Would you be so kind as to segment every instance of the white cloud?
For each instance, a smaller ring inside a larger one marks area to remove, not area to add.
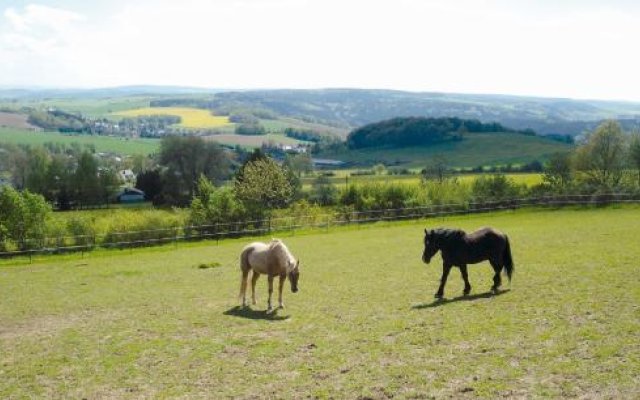
[[[62,86],[102,86],[128,84],[173,84],[218,87],[370,87],[468,92],[507,93],[576,97],[623,98],[640,100],[640,81],[635,75],[640,66],[635,43],[640,36],[640,9],[634,2],[622,0],[607,2],[569,0],[561,3],[548,1],[464,0],[202,0],[162,1],[143,0],[129,3],[108,14],[100,13],[84,16],[72,11],[37,5],[4,11],[5,26],[0,25],[0,57],[10,62],[0,63],[0,84],[32,82]]]

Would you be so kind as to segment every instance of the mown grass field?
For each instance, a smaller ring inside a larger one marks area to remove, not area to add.
[[[423,168],[433,161],[434,157],[440,157],[445,159],[447,164],[453,167],[472,167],[488,165],[520,164],[538,160],[542,161],[555,152],[563,152],[572,149],[570,145],[544,138],[508,133],[485,133],[481,134],[468,134],[463,141],[444,143],[427,147],[415,147],[352,150],[333,153],[324,153],[318,157],[335,159],[364,166],[380,163],[393,164],[408,168]]]
[[[70,145],[75,142],[83,146],[95,146],[96,151],[101,152],[113,152],[119,154],[149,154],[158,150],[160,146],[160,141],[156,139],[148,139],[142,138],[134,139],[93,135],[72,135],[55,132],[35,132],[27,130],[0,127],[0,142],[18,144],[26,144],[34,146],[43,145],[46,143],[59,143]]]
[[[145,107],[149,106],[149,102],[155,97],[151,96],[115,96],[113,97],[89,98],[61,98],[39,99],[22,99],[17,102],[15,101],[0,100],[0,107],[6,107],[12,109],[19,109],[23,107],[45,108],[52,107],[64,110],[68,112],[79,113],[94,118],[109,118],[112,113],[125,110]]]
[[[330,136],[336,136],[345,139],[350,131],[348,128],[343,128],[326,125],[318,123],[306,122],[299,119],[283,117],[276,119],[261,119],[259,124],[263,125],[268,132],[283,133],[286,128],[292,128],[302,130],[310,130]]]
[[[229,134],[219,134],[206,136],[202,137],[206,140],[214,141],[224,145],[228,145],[233,146],[238,145],[243,147],[254,148],[259,147],[263,144],[273,143],[285,145],[294,145],[305,142],[288,137],[284,135],[271,133],[263,135],[245,135],[233,134]]]
[[[636,398],[640,392],[640,289],[637,279],[638,242],[640,206],[593,209],[530,210],[377,225],[283,238],[301,261],[300,293],[285,292],[286,309],[274,315],[266,315],[266,279],[258,281],[259,304],[246,310],[236,307],[239,283],[238,254],[248,239],[100,253],[36,260],[32,265],[23,260],[2,261],[0,276],[0,398],[375,398]],[[516,267],[512,289],[494,297],[486,294],[491,282],[491,268],[485,264],[470,267],[471,296],[461,299],[462,283],[458,272],[453,270],[445,294],[449,301],[433,303],[441,268],[438,256],[427,267],[420,261],[423,228],[443,225],[472,229],[488,224],[500,228],[510,235]],[[220,263],[220,267],[198,268],[202,264]]]
[[[228,128],[234,126],[229,120],[227,116],[215,116],[208,110],[184,107],[148,107],[144,108],[132,109],[115,113],[115,115],[122,117],[131,117],[161,115],[169,115],[181,117],[181,122],[176,125],[185,128],[200,128],[204,129],[215,128]]]

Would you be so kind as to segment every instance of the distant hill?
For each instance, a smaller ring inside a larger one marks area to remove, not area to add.
[[[271,120],[291,119],[321,127],[329,127],[343,133],[364,125],[396,117],[455,117],[463,119],[475,119],[485,123],[496,122],[517,130],[531,129],[542,135],[564,135],[577,136],[594,129],[603,119],[617,119],[626,130],[640,129],[640,103],[636,102],[566,99],[484,94],[469,94],[358,89],[278,90],[230,90],[172,86],[125,86],[123,87],[90,89],[0,88],[0,104],[12,104],[11,100],[36,102],[43,99],[60,106],[69,104],[68,98],[77,103],[83,101],[109,100],[109,106],[104,108],[112,111],[123,110],[121,100],[144,96],[148,102],[137,106],[191,106],[213,110],[218,115],[252,115],[257,118]],[[117,103],[118,107],[112,107],[111,103]]]
[[[615,101],[583,100],[496,95],[486,95],[395,91],[387,90],[338,89],[318,90],[270,90],[216,93],[209,105],[214,108],[239,107],[269,110],[279,115],[322,123],[354,128],[367,124],[395,117],[454,117],[479,120],[483,122],[497,122],[518,130],[531,129],[542,135],[579,135],[586,130],[592,130],[601,120],[612,118],[620,120],[626,129],[640,128],[640,103]]]

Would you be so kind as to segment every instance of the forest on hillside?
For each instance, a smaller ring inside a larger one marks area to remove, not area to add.
[[[404,118],[395,118],[363,126],[352,131],[347,138],[347,144],[349,148],[354,149],[373,147],[394,147],[421,146],[449,141],[458,141],[463,140],[465,135],[469,133],[510,132],[532,135],[536,135],[532,130],[518,131],[505,127],[498,123],[483,123],[477,120],[472,120],[456,118],[439,118],[408,117]]]

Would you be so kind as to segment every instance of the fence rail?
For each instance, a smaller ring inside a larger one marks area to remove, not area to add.
[[[97,248],[118,249],[191,241],[232,238],[263,235],[273,233],[294,233],[298,230],[306,229],[328,231],[333,227],[364,224],[383,221],[394,221],[462,214],[478,213],[503,210],[513,210],[524,207],[559,207],[575,205],[599,205],[633,203],[640,203],[640,194],[598,194],[596,195],[570,195],[512,199],[495,201],[487,201],[426,206],[421,207],[342,212],[312,215],[291,216],[259,220],[218,223],[209,225],[192,226],[125,232],[113,232],[97,235],[61,236],[36,239],[28,239],[21,242],[18,250],[0,252],[0,258],[9,258],[19,256],[31,256],[41,254],[53,254],[91,251]]]

